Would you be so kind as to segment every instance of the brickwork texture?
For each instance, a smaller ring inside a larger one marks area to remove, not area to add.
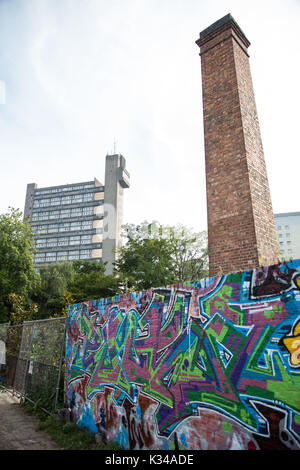
[[[209,263],[211,276],[267,265],[275,264],[279,258],[277,237],[261,138],[250,69],[248,52],[249,42],[230,14],[202,32],[196,42],[200,48],[202,80],[203,108],[205,148],[208,232]]]

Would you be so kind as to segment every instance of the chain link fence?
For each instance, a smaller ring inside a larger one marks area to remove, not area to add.
[[[34,403],[48,413],[52,413],[59,405],[64,406],[64,380],[63,376],[66,317],[52,319],[25,322],[21,325],[0,325],[0,359],[1,363],[0,375],[1,385],[21,398],[25,398]]]

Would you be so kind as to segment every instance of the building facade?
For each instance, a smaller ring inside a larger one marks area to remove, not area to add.
[[[281,260],[300,259],[300,212],[291,212],[289,213],[281,213],[275,214],[275,219],[278,238],[280,258]]]
[[[126,169],[126,161],[122,155],[106,155],[105,186],[96,177],[94,180],[80,183],[40,188],[34,183],[28,184],[27,189],[24,212],[24,219],[28,221],[35,234],[35,245],[36,251],[34,259],[34,264],[36,268],[44,264],[51,264],[63,261],[84,260],[102,261],[106,263],[106,273],[111,274],[113,270],[113,264],[116,258],[115,249],[120,246],[120,229],[122,224],[123,204],[123,194],[124,188],[129,188],[129,180],[130,176]]]

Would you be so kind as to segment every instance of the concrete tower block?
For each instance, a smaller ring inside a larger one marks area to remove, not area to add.
[[[27,220],[25,221],[30,222],[30,220],[32,212],[33,207],[34,191],[37,187],[37,184],[35,183],[29,183],[31,184],[27,184],[26,197],[25,201],[24,214],[24,220]]]
[[[120,246],[121,240],[121,228],[123,221],[123,193],[125,188],[130,188],[129,178],[131,177],[126,169],[126,160],[122,155],[116,154],[114,155],[106,155],[105,178],[104,201],[103,241],[102,246],[102,258],[103,262],[107,262],[106,270],[106,274],[112,274],[114,265],[113,265],[117,255],[115,251]]]
[[[250,43],[230,13],[200,33],[200,38],[195,42],[200,48],[202,79],[204,130],[205,151],[209,258],[210,276],[250,269],[260,266],[276,264],[279,257],[277,237],[262,144],[253,88],[249,62],[248,48]]]

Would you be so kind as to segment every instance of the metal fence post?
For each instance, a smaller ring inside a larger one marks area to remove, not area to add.
[[[59,368],[57,382],[56,393],[54,407],[54,411],[56,411],[57,404],[60,387],[61,371],[62,369],[63,355],[65,347],[66,329],[67,321],[67,317],[66,319],[64,328],[64,332],[62,340],[60,355]]]
[[[21,401],[25,395],[26,380],[28,369],[28,364],[30,360],[31,356],[31,351],[33,336],[35,326],[33,323],[33,330],[31,331],[31,335],[29,347],[28,351],[23,351],[27,353],[28,353],[27,356],[26,361],[26,365],[25,369],[24,374],[22,389],[20,399]],[[21,345],[22,345],[24,330],[25,332],[24,327],[25,326],[23,323],[22,338]],[[20,349],[19,357],[20,359],[20,355],[21,351]]]

